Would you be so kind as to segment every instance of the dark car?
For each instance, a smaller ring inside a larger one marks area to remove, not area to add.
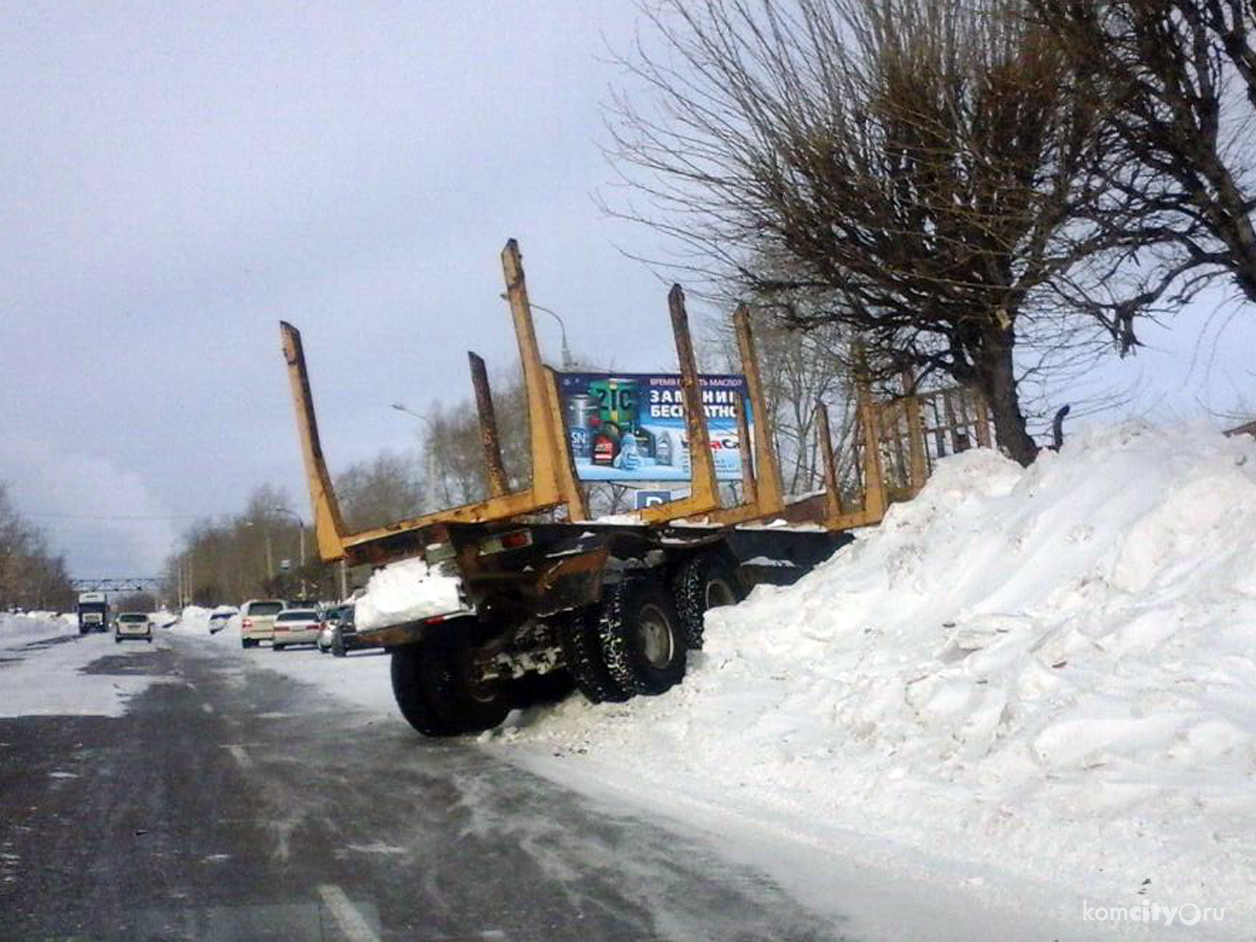
[[[352,603],[335,609],[336,620],[332,632],[330,649],[333,656],[344,657],[349,651],[374,649],[376,645],[359,642],[355,624],[355,607]]]

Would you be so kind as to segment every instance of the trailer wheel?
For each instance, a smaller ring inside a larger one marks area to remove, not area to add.
[[[734,569],[721,554],[705,552],[691,557],[681,564],[673,577],[672,588],[687,647],[696,650],[702,649],[705,612],[709,609],[738,603],[744,595]]]
[[[430,663],[432,668],[429,683],[437,709],[443,711],[463,733],[478,733],[499,726],[513,708],[512,693],[508,684],[496,679],[486,681],[477,676],[474,660],[475,648],[467,644],[456,642],[447,646],[435,644]]]
[[[457,735],[460,731],[450,723],[442,713],[436,710],[426,690],[426,669],[429,652],[420,644],[410,644],[392,648],[390,671],[394,697],[403,716],[410,725],[422,735],[432,737]]]
[[[599,606],[566,614],[560,626],[559,636],[565,662],[577,688],[588,701],[595,704],[605,702],[624,702],[630,697],[613,677],[604,660],[598,622]]]
[[[426,736],[451,736],[488,730],[500,724],[513,707],[508,686],[500,682],[479,680],[474,673],[473,647],[463,644],[434,642],[396,647],[393,652],[392,675],[394,694],[403,715],[414,728]]]
[[[655,695],[663,693],[680,682],[684,676],[687,652],[684,636],[671,594],[662,580],[652,577],[626,579],[605,589],[601,606],[598,627],[603,656],[608,669],[620,688],[631,694]]]

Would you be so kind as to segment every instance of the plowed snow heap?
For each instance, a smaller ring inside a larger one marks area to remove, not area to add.
[[[587,749],[600,760],[620,750],[640,769],[823,820],[892,836],[961,857],[988,859],[1105,891],[1135,890],[1151,878],[1157,895],[1238,905],[1256,873],[1256,551],[1256,444],[1203,429],[1171,430],[1128,424],[1078,436],[1059,454],[1047,453],[1028,471],[984,449],[946,458],[917,500],[894,507],[882,525],[790,588],[759,587],[745,604],[707,614],[707,647],[683,688],[664,698],[607,710],[573,702],[533,719],[517,736]]]

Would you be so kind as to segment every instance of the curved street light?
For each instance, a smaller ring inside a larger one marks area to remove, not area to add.
[[[556,312],[529,299],[529,307],[544,312],[550,315],[557,321],[560,328],[562,365],[564,370],[568,370],[574,365],[569,346],[563,318]],[[508,294],[502,293],[498,296],[503,300],[509,300]]]
[[[306,583],[304,577],[304,569],[306,560],[305,539],[305,528],[303,519],[295,512],[287,508],[281,507],[272,507],[271,511],[277,513],[287,514],[295,519],[299,528],[299,559],[301,570],[300,588],[303,598],[306,594]]]

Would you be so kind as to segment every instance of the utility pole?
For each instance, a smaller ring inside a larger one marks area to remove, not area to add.
[[[260,528],[263,534],[266,569],[266,577],[268,582],[274,579],[273,561],[273,557],[270,533],[264,518],[260,525],[256,522],[252,520],[245,521],[244,526],[252,528]]]

